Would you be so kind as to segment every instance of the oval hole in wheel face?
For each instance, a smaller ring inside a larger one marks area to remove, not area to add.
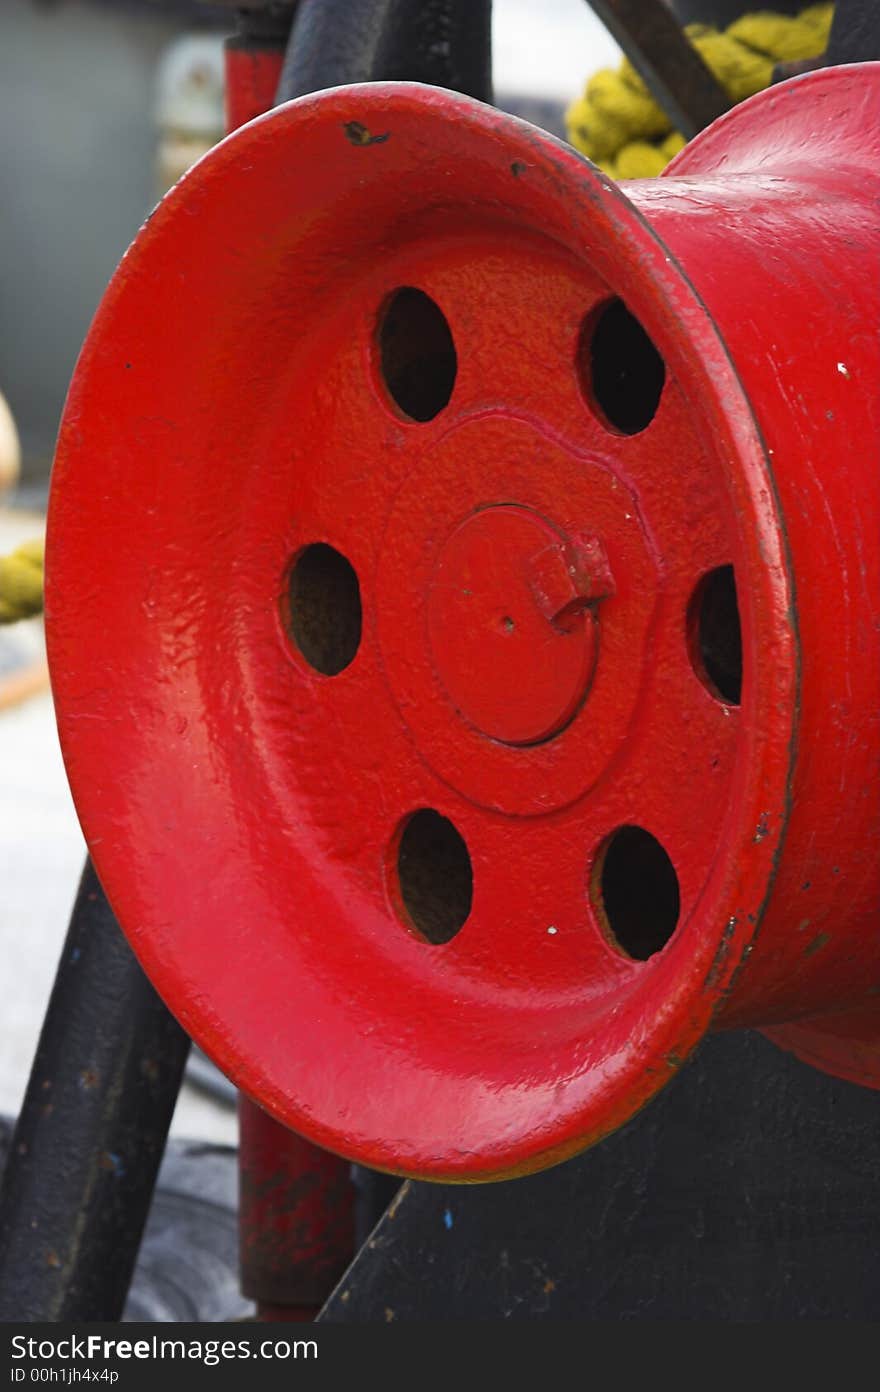
[[[680,894],[678,878],[671,860],[661,843],[649,832],[636,825],[619,827],[606,841],[598,858],[592,879],[593,898],[608,940],[622,955],[642,962],[663,949],[671,938],[678,924],[680,912]]]
[[[301,655],[311,668],[325,676],[336,676],[350,665],[357,653],[361,639],[362,619],[360,588],[356,572],[345,556],[330,545],[321,542],[308,545],[299,552],[289,572],[284,614],[286,628]]]
[[[461,930],[471,911],[473,896],[473,870],[466,843],[452,822],[433,809],[420,809],[407,820],[399,837],[396,859],[396,872],[399,894],[408,924],[426,941],[436,944],[448,942]]]
[[[687,624],[689,650],[696,675],[711,694],[727,705],[738,706],[741,700],[743,667],[742,636],[734,568],[730,565],[723,565],[707,573],[697,585],[688,608]]]
[[[381,312],[378,327],[381,378],[391,398],[405,416],[416,422],[426,422],[435,418],[450,401],[457,374],[457,355],[451,331],[445,316],[435,301],[415,287],[402,287],[388,297]]]
[[[658,410],[666,376],[664,361],[642,326],[620,299],[612,299],[585,317],[580,333],[577,356],[577,369],[582,392],[587,402],[614,431],[624,435],[638,434],[650,424]]]

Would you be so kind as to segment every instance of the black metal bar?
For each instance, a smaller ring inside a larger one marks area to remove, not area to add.
[[[386,80],[416,81],[457,90],[487,102],[492,100],[491,61],[491,0],[299,0],[277,97],[280,102],[317,90],[347,83]]]
[[[824,65],[833,65],[880,60],[880,4],[875,0],[837,0]]]
[[[726,93],[694,47],[689,43],[677,21],[663,0],[589,0],[591,7],[623,49],[675,126],[689,140],[728,109],[731,103]]]
[[[90,861],[86,863],[0,1191],[0,1321],[116,1320],[121,1316],[189,1047],[189,1039],[152,988],[119,929]]]

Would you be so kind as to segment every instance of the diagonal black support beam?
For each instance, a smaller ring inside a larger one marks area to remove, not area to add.
[[[13,1137],[0,1191],[0,1322],[117,1320],[121,1317],[189,1048],[189,1039],[153,990],[120,930],[92,866],[87,862],[78,892],[25,1097]]]
[[[723,88],[687,39],[679,24],[663,0],[588,0],[592,8],[624,51],[676,128],[689,140],[728,109],[732,103]]]

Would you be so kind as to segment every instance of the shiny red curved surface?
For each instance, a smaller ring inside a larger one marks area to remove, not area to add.
[[[98,314],[74,377],[59,444],[49,525],[47,613],[52,674],[64,755],[87,840],[108,895],[147,971],[179,1018],[246,1093],[314,1141],[383,1169],[473,1180],[526,1172],[574,1153],[624,1121],[672,1074],[713,1021],[768,1023],[855,998],[877,966],[858,938],[870,889],[867,864],[851,842],[872,817],[869,801],[837,813],[843,869],[865,871],[838,935],[807,954],[790,929],[793,884],[816,845],[814,798],[825,797],[842,750],[863,758],[871,677],[860,677],[849,726],[826,720],[827,689],[803,693],[817,651],[796,607],[825,554],[796,464],[823,447],[797,402],[805,333],[784,333],[746,226],[762,196],[762,235],[789,246],[796,196],[773,197],[773,169],[732,209],[722,170],[700,184],[698,141],[686,177],[623,192],[552,137],[454,94],[404,84],[335,90],[281,108],[223,141],[161,204],[122,263]],[[624,950],[610,925],[601,880],[610,837],[634,825],[659,841],[675,869],[680,903],[675,932],[644,961]],[[613,300],[622,299],[660,353],[666,371],[655,411],[639,430],[615,426],[591,390],[583,336]],[[406,413],[382,335],[394,295],[415,288],[438,306],[455,344],[454,382],[442,405]],[[453,825],[468,851],[472,892],[463,926],[439,942],[413,909],[422,888],[399,858],[407,825],[426,808]],[[707,574],[734,567],[743,633],[742,700],[724,701],[695,663],[689,612]],[[299,560],[342,555],[357,578],[360,636],[353,658],[331,674],[309,660],[339,629],[340,571],[292,634]],[[753,102],[725,123],[727,149],[747,148],[758,124],[783,164],[791,129]],[[822,406],[867,429],[839,374],[821,385]],[[854,630],[847,613],[823,639],[835,683]],[[842,239],[865,209],[836,169]],[[737,229],[728,258],[711,229],[713,199]],[[877,350],[858,333],[847,359],[861,375]],[[822,924],[834,906],[824,879],[811,902]],[[113,551],[113,587],[100,582],[93,555]],[[804,305],[813,358],[825,319]]]

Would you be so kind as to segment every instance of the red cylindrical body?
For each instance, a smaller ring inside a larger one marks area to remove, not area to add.
[[[877,1038],[880,941],[877,931],[877,833],[880,826],[880,667],[876,637],[880,620],[880,471],[877,448],[880,437],[880,229],[876,156],[880,148],[876,68],[816,73],[798,111],[798,83],[767,91],[751,111],[723,119],[676,159],[665,178],[627,184],[627,194],[667,245],[716,321],[759,422],[771,465],[794,588],[791,613],[799,644],[798,715],[784,848],[759,933],[717,1020],[724,1025],[765,1025],[840,1010],[873,1017],[870,1033]],[[775,654],[762,651],[756,659],[768,670]],[[841,1057],[837,1064],[852,1075],[860,1068]]]

